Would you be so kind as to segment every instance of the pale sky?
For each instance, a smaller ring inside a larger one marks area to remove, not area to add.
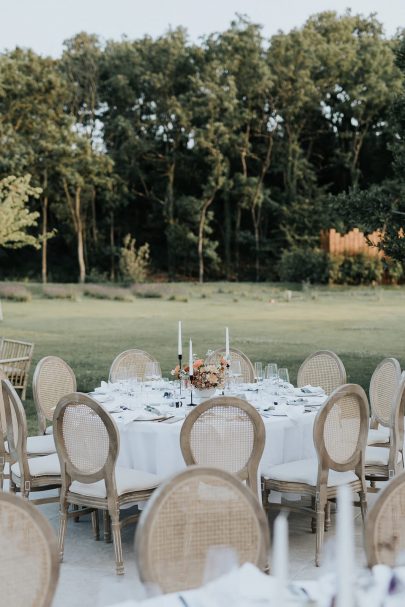
[[[226,29],[236,12],[246,14],[255,22],[262,24],[266,35],[270,35],[281,29],[285,31],[303,24],[308,16],[324,10],[343,12],[349,7],[355,13],[369,14],[374,11],[383,23],[387,34],[394,34],[397,29],[405,27],[405,0],[108,0],[0,0],[0,50],[10,49],[16,46],[30,47],[39,53],[57,56],[61,53],[63,41],[81,31],[98,34],[105,39],[120,39],[124,33],[131,39],[148,34],[154,37],[164,33],[169,27],[184,26],[188,29],[191,39],[196,40],[202,35]]]

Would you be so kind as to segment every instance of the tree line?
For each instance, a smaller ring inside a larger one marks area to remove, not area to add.
[[[225,31],[208,35],[197,43],[190,42],[184,28],[171,30],[161,37],[102,42],[97,36],[81,32],[65,42],[61,58],[42,57],[29,49],[18,48],[0,53],[0,180],[20,179],[30,188],[28,212],[38,220],[38,249],[2,247],[0,226],[0,270],[2,277],[42,276],[42,280],[119,280],[128,255],[139,266],[136,247],[140,248],[142,270],[173,279],[276,279],[282,251],[318,247],[320,229],[360,224],[372,192],[393,191],[400,180],[399,157],[404,158],[400,126],[405,107],[403,82],[405,47],[402,33],[388,39],[376,17],[324,12],[309,18],[303,26],[265,39],[261,27],[240,16]]]

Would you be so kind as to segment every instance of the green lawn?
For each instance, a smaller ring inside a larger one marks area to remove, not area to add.
[[[332,349],[341,356],[348,372],[348,380],[367,387],[374,367],[384,356],[394,356],[405,362],[405,288],[304,289],[298,287],[292,292],[292,301],[287,301],[285,287],[277,285],[223,284],[202,285],[160,285],[161,298],[138,298],[131,302],[124,302],[83,298],[78,301],[41,299],[38,287],[33,287],[34,297],[28,304],[3,301],[4,320],[0,324],[0,335],[35,342],[33,370],[37,361],[43,356],[53,354],[63,357],[75,370],[80,391],[88,391],[108,376],[109,367],[114,357],[123,350],[133,347],[147,350],[159,360],[165,376],[176,363],[177,321],[183,320],[184,348],[190,335],[193,339],[194,351],[200,355],[224,343],[225,326],[229,326],[232,345],[245,351],[253,361],[275,362],[290,369],[291,379],[295,382],[298,366],[308,354],[318,349]],[[35,416],[29,388],[27,408],[31,432],[35,431]]]

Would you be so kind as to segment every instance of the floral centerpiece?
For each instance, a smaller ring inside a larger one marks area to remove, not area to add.
[[[221,357],[218,361],[207,362],[207,360],[197,359],[193,362],[193,375],[190,376],[189,370],[189,365],[184,366],[181,370],[178,364],[171,372],[171,375],[178,379],[188,379],[196,390],[200,391],[209,390],[214,390],[217,388],[222,388],[224,384],[225,374],[227,366],[227,362],[225,358]],[[207,358],[209,359],[211,352],[207,352]]]

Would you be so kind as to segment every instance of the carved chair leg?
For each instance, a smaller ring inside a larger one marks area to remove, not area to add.
[[[104,533],[104,540],[107,544],[112,542],[111,529],[111,522],[108,510],[104,510],[103,513]]]
[[[313,517],[311,519],[311,531],[312,533],[316,533],[316,519],[317,518]],[[311,497],[311,507],[315,512],[315,497]]]
[[[116,566],[116,572],[118,576],[124,574],[124,569],[122,549],[121,536],[121,529],[119,519],[119,511],[118,509],[111,512],[110,513],[112,525],[112,531],[114,546]]]
[[[100,538],[99,519],[99,514],[97,509],[96,509],[91,512],[92,527],[94,540],[95,539],[97,542]]]
[[[315,563],[318,568],[320,564],[320,556],[323,543],[324,532],[325,520],[325,507],[326,505],[324,501],[318,501],[316,504],[316,550]]]
[[[60,503],[60,520],[58,540],[60,561],[61,562],[63,561],[64,549],[64,543],[67,521],[67,517],[68,505],[65,496],[62,496]]]
[[[327,501],[325,509],[325,532],[328,532],[331,526],[331,502]]]
[[[361,491],[359,492],[360,504],[361,512],[363,524],[364,525],[367,512],[367,500],[366,493],[365,491]]]

